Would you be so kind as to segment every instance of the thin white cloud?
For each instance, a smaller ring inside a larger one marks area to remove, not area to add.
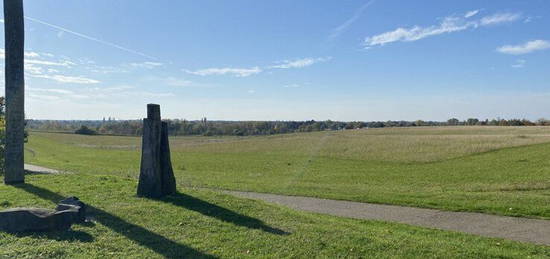
[[[94,73],[103,74],[123,73],[125,73],[130,72],[125,68],[124,68],[121,66],[103,66],[92,64],[86,67],[87,70]]]
[[[51,88],[38,88],[30,87],[27,89],[29,97],[35,99],[49,100],[53,100],[64,99],[64,100],[71,99],[85,99],[91,97],[81,93],[75,93],[75,92],[63,89]]]
[[[42,67],[33,65],[34,64],[27,64],[25,67],[25,72],[32,74],[43,74],[44,70]]]
[[[122,86],[111,87],[105,88],[96,88],[98,87],[92,88],[93,90],[106,91],[112,92],[128,90],[135,89],[135,87],[133,86],[124,85]]]
[[[232,75],[236,77],[247,77],[252,75],[257,74],[262,72],[262,69],[258,67],[254,67],[250,68],[210,68],[193,71],[184,69],[183,71],[190,74],[202,76],[215,75]]]
[[[282,87],[287,88],[297,88],[302,87],[298,84],[287,84],[289,85],[285,85]]]
[[[41,53],[41,56],[52,57],[54,57],[54,55],[50,53]]]
[[[74,63],[66,60],[59,62],[50,61],[31,59],[25,59],[25,64],[34,64],[38,65],[55,66],[71,67],[72,66],[76,64]]]
[[[480,20],[471,20],[472,15],[468,17],[456,16],[450,16],[443,18],[440,24],[426,27],[416,26],[408,28],[400,28],[366,38],[364,43],[367,49],[373,46],[402,41],[403,42],[410,42],[419,40],[427,37],[466,30],[469,29],[475,29],[481,26],[490,26],[517,21],[521,16],[520,14],[508,13],[500,13],[481,18]]]
[[[140,97],[151,98],[173,97],[176,95],[174,94],[169,92],[165,93],[158,93],[143,91],[139,91],[135,92],[129,92],[125,94],[138,96]]]
[[[526,64],[526,60],[520,59],[516,60],[516,63],[512,64],[511,67],[516,68],[523,68]]]
[[[337,27],[333,29],[329,37],[330,39],[334,39],[338,37],[341,33],[345,32],[356,20],[360,18],[366,9],[373,3],[374,3],[374,0],[370,0],[364,4],[358,9],[355,12],[353,16]]]
[[[130,63],[129,65],[132,67],[137,68],[141,68],[150,69],[162,66],[163,64],[164,63],[156,62],[142,62],[140,63]]]
[[[426,27],[415,26],[411,28],[399,28],[392,31],[387,32],[367,38],[365,42],[367,46],[383,45],[394,42],[399,41],[414,41],[422,39],[427,37],[432,36],[453,32],[460,31],[467,29],[473,26],[475,24],[471,23],[465,22],[461,19],[456,17],[446,17],[439,25]]]
[[[31,77],[48,79],[56,81],[62,83],[86,84],[96,84],[101,82],[97,80],[84,77],[75,76],[55,75],[35,74],[29,76],[31,76]]]
[[[310,66],[318,63],[330,61],[333,57],[324,57],[322,58],[304,58],[292,60],[286,60],[278,62],[274,65],[266,66],[262,68],[257,66],[249,68],[233,68],[229,67],[223,68],[209,68],[205,69],[195,70],[182,69],[182,71],[191,74],[200,76],[221,75],[231,75],[237,77],[246,77],[268,71],[268,73],[272,73],[267,70],[276,69],[281,69],[302,68]]]
[[[36,58],[40,56],[40,54],[35,52],[30,51],[28,52],[24,52],[24,56],[30,58]]]
[[[550,42],[545,40],[532,40],[534,41],[529,41],[523,44],[517,45],[507,45],[497,48],[497,51],[501,53],[514,55],[518,55],[530,53],[536,51],[544,50],[550,48]]]
[[[74,92],[72,91],[62,89],[48,88],[28,88],[29,91],[34,92],[45,92],[61,94],[74,94]]]
[[[327,57],[325,58],[305,58],[293,60],[286,60],[277,65],[270,66],[269,68],[287,69],[292,68],[301,68],[305,67],[310,66],[316,63],[324,62],[328,61],[332,59],[331,57]]]
[[[52,66],[57,67],[70,68],[77,64],[67,59],[59,60],[44,60],[42,56],[49,58],[54,58],[55,56],[51,54],[47,53],[41,54],[34,52],[25,52],[25,75],[29,77],[36,78],[40,78],[52,80],[62,83],[87,84],[96,84],[101,81],[80,76],[69,76],[60,74],[61,72],[57,69],[51,68]],[[5,50],[0,47],[0,59],[5,59]]]
[[[484,17],[480,20],[480,25],[482,26],[497,25],[499,24],[513,22],[519,20],[521,17],[521,15],[517,13],[498,13],[493,15]]]
[[[86,84],[96,84],[101,82],[97,80],[79,76],[71,76],[61,75],[59,70],[46,67],[53,66],[69,68],[77,64],[73,62],[68,60],[54,61],[38,59],[29,59],[25,58],[25,75],[30,77],[48,79],[63,83]],[[40,57],[41,55],[37,53],[33,52],[29,52],[24,56],[31,57]],[[5,59],[5,50],[0,48],[0,59]],[[54,56],[50,54],[51,55],[44,55],[49,58]]]
[[[25,51],[24,53],[24,57],[27,58],[37,58],[41,56],[40,54],[35,52],[29,51]],[[4,59],[5,57],[5,50],[4,48],[0,48],[0,58]]]
[[[189,86],[193,83],[192,82],[188,80],[176,78],[174,77],[169,77],[165,79],[164,78],[165,83],[170,86],[182,87]]]
[[[43,21],[38,19],[26,16],[24,18],[31,21],[65,32],[82,38],[102,44],[108,46],[121,50],[126,52],[144,57],[150,59],[156,60],[158,59],[154,57],[132,49],[127,48],[117,44],[99,39],[88,35],[70,30],[66,28]]]
[[[464,16],[464,18],[468,18],[472,17],[476,15],[481,11],[479,10],[471,10],[473,11],[468,11]]]
[[[53,101],[61,99],[61,97],[52,95],[36,94],[28,94],[28,97],[31,99],[36,99],[40,100]]]

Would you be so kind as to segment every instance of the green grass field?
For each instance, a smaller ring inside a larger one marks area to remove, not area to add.
[[[216,188],[302,195],[330,198],[534,217],[550,218],[550,139],[549,128],[450,127],[446,128],[413,128],[323,132],[257,137],[179,137],[171,139],[173,164],[178,182],[178,194],[159,200],[141,199],[135,196],[140,156],[140,137],[97,136],[32,132],[27,144],[26,162],[72,172],[59,175],[28,175],[26,184],[15,186],[0,185],[0,209],[21,206],[54,207],[55,202],[74,194],[91,206],[89,213],[94,223],[74,226],[70,232],[20,235],[0,233],[0,258],[143,258],[172,257],[275,258],[285,257],[358,258],[550,258],[550,247],[382,222],[341,218],[297,211],[259,201],[239,198],[220,193]]]
[[[545,218],[550,219],[550,137],[550,127],[435,127],[431,128],[399,128],[307,133],[258,137],[179,137],[171,139],[173,164],[178,182],[182,187],[206,187],[285,194],[434,208],[462,211],[475,211],[498,214]],[[31,133],[27,149],[27,162],[68,171],[103,175],[107,174],[136,179],[139,171],[140,149],[140,137],[93,136],[47,133]]]
[[[238,198],[203,189],[180,188],[180,193],[158,201],[135,197],[136,183],[133,179],[114,176],[102,176],[87,174],[69,174],[65,175],[33,175],[27,177],[27,184],[12,186],[0,185],[0,207],[29,206],[55,207],[55,202],[69,195],[76,195],[91,206],[88,215],[94,219],[93,223],[73,226],[73,230],[69,232],[19,235],[0,233],[0,258],[193,258],[197,257],[250,258],[314,258],[468,258],[545,258],[550,256],[550,247],[533,245],[444,231],[432,230],[398,224],[340,218],[309,213],[303,213],[257,201]]]

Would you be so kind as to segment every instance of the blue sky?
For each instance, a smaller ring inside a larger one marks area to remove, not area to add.
[[[289,0],[266,1],[248,0],[223,1],[207,0],[198,1],[94,0],[64,1],[49,0],[31,1],[25,2],[26,28],[26,109],[28,118],[49,119],[99,119],[110,116],[122,119],[136,119],[145,116],[145,104],[152,102],[162,104],[163,117],[194,119],[205,117],[216,120],[417,120],[445,120],[451,117],[506,118],[550,118],[550,0],[462,1],[443,1],[351,0],[347,1]]]

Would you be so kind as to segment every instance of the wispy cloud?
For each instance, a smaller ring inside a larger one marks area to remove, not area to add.
[[[27,90],[34,92],[45,92],[61,94],[72,94],[75,92],[71,91],[62,89],[42,88],[28,88]]]
[[[249,68],[234,68],[230,67],[220,68],[210,68],[195,70],[182,69],[182,71],[191,74],[200,76],[221,75],[230,75],[236,77],[246,77],[257,74],[274,69],[285,69],[302,68],[310,66],[318,63],[330,61],[333,57],[322,57],[318,58],[303,58],[291,60],[286,60],[275,62],[275,65],[261,67],[257,66]]]
[[[59,62],[42,60],[30,59],[25,59],[25,64],[45,65],[48,66],[57,66],[70,67],[76,64],[74,63],[66,60]]]
[[[67,90],[63,89],[51,88],[38,88],[30,87],[27,88],[29,97],[35,99],[49,100],[70,99],[83,99],[91,97],[84,94],[78,94],[72,91]]]
[[[150,98],[156,98],[169,97],[173,97],[176,95],[174,94],[169,92],[163,93],[159,93],[144,91],[133,91],[135,92],[128,93],[128,94],[141,97]]]
[[[94,64],[90,64],[85,67],[85,69],[91,72],[101,74],[106,74],[121,73],[125,73],[129,72],[129,70],[122,66],[103,66]]]
[[[517,62],[513,64],[512,63],[511,67],[516,68],[523,68],[525,66],[526,62],[526,60],[520,59],[519,59],[515,61]]]
[[[62,83],[86,84],[96,84],[101,82],[97,80],[84,77],[76,76],[55,75],[37,74],[32,74],[31,77],[49,79]]]
[[[30,93],[28,94],[27,94],[30,99],[36,99],[40,100],[51,101],[60,100],[61,98],[61,97],[53,95],[35,94]]]
[[[56,25],[31,17],[25,16],[25,19],[44,25],[76,36],[82,38],[102,44],[108,46],[127,52],[133,54],[150,59],[157,60],[157,58],[151,56],[139,51],[124,47],[120,45],[93,37],[88,35],[71,30],[60,26]]]
[[[31,51],[25,51],[24,53],[24,57],[27,58],[38,58],[43,56],[48,57],[53,57],[53,55],[49,53],[39,53]],[[0,58],[3,59],[5,58],[5,50],[4,48],[0,48]]]
[[[472,17],[476,15],[481,11],[479,10],[471,10],[473,11],[468,11],[464,16],[464,18],[468,18]]]
[[[316,63],[324,62],[328,61],[332,59],[332,57],[326,57],[324,58],[305,58],[293,60],[287,60],[280,62],[282,64],[274,65],[267,68],[271,68],[286,69],[293,68],[301,68],[305,67],[310,66]]]
[[[36,58],[40,56],[40,54],[35,52],[29,51],[30,52],[25,51],[24,53],[24,57],[29,58]],[[4,50],[3,51],[4,53]]]
[[[472,15],[472,10],[463,16],[449,16],[444,18],[439,24],[426,27],[419,26],[415,26],[408,28],[397,28],[397,29],[369,37],[365,38],[365,46],[368,48],[374,46],[401,41],[406,42],[416,41],[427,37],[466,30],[467,29],[474,29],[483,26],[490,26],[513,22],[518,20],[521,18],[521,14],[511,13],[500,13],[484,17],[478,20],[469,19],[476,14]]]
[[[497,51],[501,53],[514,55],[518,55],[530,53],[536,51],[544,50],[550,48],[550,43],[549,41],[541,40],[532,40],[534,41],[529,41],[523,44],[517,45],[507,45],[497,48]]]
[[[247,77],[252,75],[257,74],[262,72],[262,69],[258,67],[246,68],[231,68],[227,67],[229,68],[210,68],[193,71],[184,69],[183,71],[190,74],[202,76],[215,75],[231,75],[237,77]]]
[[[164,81],[165,83],[170,86],[183,87],[192,85],[192,82],[188,80],[172,77],[168,77],[164,79]]]
[[[47,79],[56,81],[62,83],[87,84],[96,84],[101,81],[81,76],[70,76],[63,74],[57,69],[51,68],[53,66],[59,68],[71,68],[77,64],[70,60],[64,59],[60,60],[56,59],[54,55],[48,53],[44,54],[33,52],[25,52],[25,75],[29,77]],[[0,48],[0,59],[5,59],[5,49]]]
[[[507,23],[516,21],[520,19],[521,15],[517,13],[498,13],[493,15],[487,16],[482,18],[479,23],[481,26],[498,25],[503,23]]]
[[[289,85],[285,85],[282,87],[287,88],[298,88],[302,86],[298,84],[287,84]]]
[[[129,64],[131,67],[138,68],[150,69],[162,66],[163,64],[164,63],[156,62],[151,62],[147,61],[149,62],[131,63]]]
[[[356,10],[352,17],[351,17],[343,23],[337,27],[333,29],[330,35],[329,36],[330,39],[334,39],[338,37],[341,33],[345,32],[356,20],[360,18],[366,9],[373,3],[374,3],[374,0],[370,0],[364,4],[359,8]]]

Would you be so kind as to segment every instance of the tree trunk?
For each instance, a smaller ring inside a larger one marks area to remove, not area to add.
[[[24,110],[24,27],[23,4],[22,0],[4,0],[5,51],[5,82],[6,116],[6,129],[5,174],[4,180],[6,184],[24,183],[24,127],[25,123],[24,118],[25,113]]]

